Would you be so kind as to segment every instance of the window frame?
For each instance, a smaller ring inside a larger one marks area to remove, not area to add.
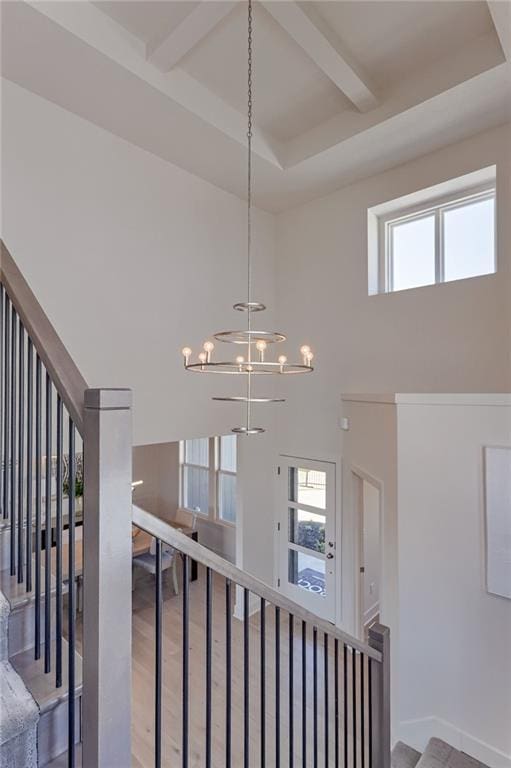
[[[220,436],[201,439],[208,439],[208,467],[191,463],[186,461],[186,440],[180,440],[179,445],[179,506],[186,511],[198,515],[200,519],[231,528],[236,526],[236,520],[232,522],[223,519],[220,515],[219,493],[220,487],[220,474],[227,474],[237,477],[238,473],[220,469],[221,465],[221,441]],[[208,472],[208,512],[198,512],[185,506],[185,472],[187,467],[197,468]],[[236,464],[237,470],[239,454],[237,439],[236,442]]]
[[[410,290],[471,278],[467,277],[451,281],[445,281],[444,215],[448,211],[465,207],[473,203],[491,199],[494,203],[493,270],[472,277],[477,277],[493,274],[497,271],[497,230],[496,226],[497,210],[496,186],[494,182],[479,185],[468,189],[440,197],[405,208],[397,209],[387,214],[378,217],[378,259],[379,293],[394,293],[403,290]],[[393,229],[401,224],[431,216],[433,213],[435,220],[435,281],[424,285],[412,286],[408,289],[401,289],[395,290],[393,286]]]

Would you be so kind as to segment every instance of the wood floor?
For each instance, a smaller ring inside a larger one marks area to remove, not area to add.
[[[280,725],[280,766],[313,767],[314,718],[313,675],[313,631],[307,632],[306,669],[306,761],[302,762],[302,623],[294,620],[293,647],[293,686],[290,705],[289,676],[289,617],[287,613],[280,614],[280,712],[277,711],[276,697],[275,608],[266,606],[265,763],[261,763],[261,722],[260,611],[250,616],[250,635],[249,766],[277,767],[276,722]],[[133,691],[132,767],[137,768],[154,768],[154,582],[148,574],[138,579],[133,596]],[[182,765],[182,597],[173,595],[171,580],[164,577],[162,729],[163,733],[163,766],[178,768]],[[198,580],[190,584],[189,768],[205,768],[206,709],[205,572],[200,566]],[[325,716],[324,636],[317,634],[317,741],[318,767],[344,765],[344,661],[342,647],[338,648],[338,719],[336,724],[334,657],[334,642],[330,640],[328,652],[328,708]],[[212,718],[212,768],[225,768],[226,676],[225,584],[221,577],[213,576]],[[346,654],[346,673],[348,765],[363,768],[369,765],[367,748],[361,749],[361,743],[367,742],[368,710],[361,706],[360,654]],[[232,617],[232,768],[241,768],[244,764],[244,691],[243,622]],[[364,663],[365,680],[363,689],[367,689],[367,668]],[[356,700],[353,706],[353,678],[355,682]],[[328,725],[328,739],[324,738],[326,721]],[[339,759],[336,763],[336,731]]]

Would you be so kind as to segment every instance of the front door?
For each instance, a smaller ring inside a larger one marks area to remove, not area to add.
[[[336,570],[335,507],[335,464],[327,462],[281,457],[279,469],[278,515],[279,587],[289,597],[317,615],[330,621],[335,622],[335,578]]]

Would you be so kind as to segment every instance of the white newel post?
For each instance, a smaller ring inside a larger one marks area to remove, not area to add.
[[[84,432],[84,639],[83,649],[84,669],[82,722],[83,726],[83,768],[126,768],[131,765],[131,585],[132,551],[131,527],[132,433],[131,391],[123,389],[90,389],[85,391]]]

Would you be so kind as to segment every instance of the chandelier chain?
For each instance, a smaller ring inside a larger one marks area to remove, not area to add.
[[[248,17],[247,21],[248,27],[247,98],[247,143],[248,147],[247,198],[247,300],[249,307],[251,300],[251,241],[252,213],[251,209],[252,205],[252,123],[253,109],[252,86],[252,0],[248,0]],[[251,426],[252,379],[250,369],[247,376],[246,426],[249,430]],[[247,314],[248,331],[251,331],[251,313],[250,310]],[[248,346],[248,362],[251,363],[251,343]]]
[[[247,279],[247,300],[250,304],[251,298],[251,255],[252,197],[252,124],[253,117],[252,76],[252,0],[248,0],[248,57],[247,100],[248,114],[247,118],[248,160],[247,189],[247,258],[248,262]],[[250,320],[250,311],[247,316]]]

